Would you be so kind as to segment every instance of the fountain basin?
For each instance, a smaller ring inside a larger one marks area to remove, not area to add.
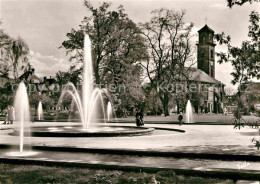
[[[106,137],[127,136],[133,136],[146,135],[151,134],[154,130],[154,128],[139,127],[123,126],[98,126],[94,128],[86,129],[81,128],[83,127],[75,126],[57,126],[53,127],[35,127],[31,128],[31,135],[37,137]],[[17,135],[20,133],[16,130],[14,130],[14,134]]]
[[[11,157],[27,157],[34,156],[40,153],[37,152],[29,151],[18,152],[17,150],[16,152],[14,151],[12,152],[8,152],[4,155]]]

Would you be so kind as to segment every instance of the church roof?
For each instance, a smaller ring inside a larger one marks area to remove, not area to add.
[[[202,28],[197,32],[199,32],[208,31],[214,33],[214,31],[210,28],[209,28],[207,24]]]
[[[186,68],[189,70],[189,80],[192,81],[207,83],[214,84],[221,84],[221,82],[210,76],[208,74],[201,70],[196,68],[188,68],[190,69]]]
[[[29,80],[33,80],[31,79],[36,80],[40,81],[40,79],[34,74],[30,75],[28,78]]]

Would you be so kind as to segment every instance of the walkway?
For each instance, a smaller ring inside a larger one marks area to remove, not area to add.
[[[114,149],[142,150],[186,152],[201,153],[237,154],[246,154],[260,155],[260,151],[255,146],[252,142],[252,138],[259,138],[259,130],[246,127],[239,130],[238,129],[234,129],[232,125],[182,125],[182,126],[171,124],[146,124],[147,127],[156,127],[180,129],[187,131],[184,133],[170,131],[156,130],[154,134],[144,136],[122,137],[113,137],[71,138],[59,138],[47,137],[43,138],[39,137],[26,138],[25,142],[29,142],[33,145],[57,146],[91,148]],[[9,130],[2,130],[0,133],[1,138],[0,140],[0,144],[18,144],[19,140],[18,137],[8,135]],[[33,124],[33,126],[48,126],[71,125],[75,125],[78,123],[52,123],[42,122]],[[10,127],[10,125],[0,125],[0,129]],[[120,123],[120,126],[128,126],[134,124],[123,123],[125,124]],[[116,125],[115,123],[110,125]]]

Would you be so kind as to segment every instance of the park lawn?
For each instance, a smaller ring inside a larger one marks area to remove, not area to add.
[[[80,168],[70,167],[50,167],[46,166],[26,165],[22,165],[0,164],[0,184],[15,184],[24,183],[33,184],[54,183],[58,183],[65,184],[74,183],[81,184],[79,183],[96,184],[112,184],[116,183],[123,184],[149,184],[153,183],[162,184],[176,184],[174,183],[183,184],[234,184],[234,181],[230,180],[217,179],[213,178],[208,178],[181,176],[176,176],[174,172],[170,171],[163,171],[155,173],[148,173],[140,172],[142,173],[128,172],[119,171],[101,170],[97,170]]]

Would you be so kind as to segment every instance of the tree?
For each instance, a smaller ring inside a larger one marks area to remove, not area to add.
[[[0,112],[1,112],[6,109],[8,109],[6,108],[10,105],[12,105],[14,97],[12,91],[12,87],[10,83],[6,83],[3,87],[0,87]]]
[[[142,33],[146,40],[148,45],[149,49],[150,58],[145,62],[140,63],[145,70],[150,81],[152,89],[156,89],[157,91],[163,107],[165,116],[169,116],[168,104],[169,106],[170,94],[168,87],[169,85],[180,80],[180,76],[188,77],[188,68],[184,68],[186,63],[191,62],[190,67],[193,63],[193,49],[191,41],[193,24],[185,24],[183,19],[186,11],[176,12],[172,10],[164,9],[158,9],[151,12],[153,16],[149,22],[143,23],[139,23],[142,29]]]
[[[218,63],[229,62],[232,64],[234,70],[231,74],[233,77],[232,84],[239,84],[238,91],[238,106],[237,111],[235,114],[239,124],[241,119],[240,113],[243,109],[244,106],[242,102],[241,97],[243,93],[243,86],[249,82],[253,78],[260,79],[260,70],[259,72],[260,66],[260,14],[254,11],[250,15],[250,20],[249,31],[248,36],[252,39],[249,41],[243,41],[241,47],[235,47],[231,45],[230,40],[231,40],[229,36],[226,37],[224,33],[215,35],[217,41],[221,44],[226,44],[228,49],[227,53],[221,52],[216,54],[219,56]]]
[[[254,11],[250,14],[250,18],[249,22],[252,24],[249,27],[249,31],[248,35],[251,39],[251,41],[243,41],[241,47],[235,47],[231,45],[230,40],[231,40],[229,36],[225,37],[224,33],[215,35],[216,40],[221,44],[226,44],[228,49],[227,53],[223,52],[216,53],[219,58],[218,62],[221,63],[225,62],[230,62],[234,68],[234,70],[231,74],[233,77],[232,83],[240,85],[247,82],[251,79],[257,77],[255,78],[260,78],[259,67],[260,69],[260,28],[260,14]],[[241,90],[238,91],[241,92]]]
[[[238,5],[241,6],[246,3],[250,3],[250,4],[254,2],[260,2],[259,0],[227,0],[228,6],[228,7],[232,8],[234,5]]]
[[[133,21],[132,22],[124,12],[123,6],[119,6],[117,11],[109,11],[110,4],[105,2],[98,8],[94,8],[88,1],[85,1],[84,4],[92,14],[90,17],[84,17],[81,25],[79,30],[72,29],[71,33],[67,34],[68,39],[62,43],[62,48],[66,49],[67,53],[71,55],[71,60],[75,59],[80,62],[83,61],[83,46],[84,34],[89,34],[92,42],[93,48],[94,60],[93,64],[95,74],[95,78],[96,84],[101,84],[109,71],[117,65],[123,64],[126,60],[129,62],[134,63],[138,60],[143,59],[145,51],[145,46],[141,36],[140,35],[140,31]]]
[[[18,39],[12,39],[10,45],[10,46],[7,51],[5,61],[9,63],[10,69],[13,73],[13,76],[16,82],[19,76],[19,71],[23,70],[27,63],[28,63],[29,47],[21,37],[18,37]]]
[[[5,33],[3,29],[0,29],[0,76],[8,78],[11,71],[13,73],[13,77],[16,81],[18,79],[18,75],[20,70],[24,68],[28,63],[29,47],[21,37],[19,37],[16,39],[11,38],[7,33]]]
[[[4,32],[4,30],[0,29],[0,76],[8,78],[9,77],[9,73],[10,69],[9,64],[5,59],[7,56],[7,54],[10,48],[11,42],[12,39],[11,39],[9,35]],[[0,23],[1,25],[1,21]]]
[[[25,66],[22,64],[28,60],[27,56],[29,52],[29,49],[27,45],[20,37],[16,40],[12,38],[6,33],[5,33],[3,29],[0,29],[0,77],[7,78],[6,82],[4,86],[0,88],[0,102],[1,100],[0,111],[1,111],[7,108],[7,106],[12,104],[13,102],[13,96],[11,82],[9,79],[10,77],[10,72],[13,72],[13,74],[16,80],[18,77],[18,72],[20,68],[17,67],[20,66]]]
[[[74,65],[73,64],[67,72],[64,72],[60,71],[56,73],[56,75],[57,83],[61,86],[67,84],[68,82],[72,82],[75,86],[79,83],[81,79],[80,80],[80,76],[82,69],[83,68],[78,68]]]
[[[121,85],[130,86],[135,85],[136,82],[139,82],[139,86],[141,85],[140,76],[142,73],[142,68],[136,64],[147,57],[145,41],[141,35],[141,31],[135,23],[130,19],[124,11],[123,6],[119,6],[117,10],[111,11],[109,9],[111,4],[104,2],[99,8],[94,8],[88,1],[84,1],[84,4],[92,14],[92,15],[83,19],[82,24],[78,30],[72,29],[71,33],[67,33],[68,40],[63,41],[61,48],[65,48],[67,53],[71,55],[70,60],[76,60],[81,63],[83,60],[83,52],[84,50],[83,45],[84,35],[87,34],[90,36],[92,42],[93,62],[93,66],[95,78],[95,82],[97,85],[106,86],[113,85],[117,87]],[[122,91],[111,92],[113,97],[118,100],[118,104],[124,104],[131,98],[125,98],[125,94],[131,95],[131,89],[124,91],[124,96]],[[121,102],[125,100],[125,103]]]
[[[37,93],[34,93],[30,95],[29,98],[30,106],[35,108],[36,109],[37,109],[39,102],[43,102],[42,103],[44,109],[49,109],[55,106],[54,100],[49,96],[45,94],[41,94],[41,95]]]

